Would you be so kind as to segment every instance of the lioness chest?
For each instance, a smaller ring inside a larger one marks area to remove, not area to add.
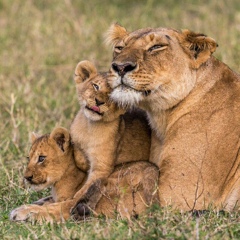
[[[239,112],[240,106],[240,99],[239,95],[240,89],[240,81],[229,82],[222,80],[217,82],[207,91],[200,95],[198,90],[198,100],[191,101],[195,93],[194,91],[182,102],[170,112],[167,118],[167,123],[165,135],[158,163],[161,172],[160,181],[162,187],[163,199],[166,193],[171,190],[175,196],[174,198],[179,198],[180,194],[186,197],[193,202],[196,198],[201,199],[205,199],[205,203],[211,203],[211,200],[221,198],[226,195],[222,191],[228,189],[240,176],[239,168],[240,160],[239,152],[240,146],[240,116]],[[189,196],[193,196],[191,200]]]

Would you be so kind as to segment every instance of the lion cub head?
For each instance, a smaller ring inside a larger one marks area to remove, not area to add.
[[[108,83],[107,78],[108,77],[107,73],[98,73],[96,68],[90,61],[84,61],[79,62],[75,70],[75,75],[74,79],[76,84],[76,88],[80,105],[81,105],[81,108],[84,108],[84,114],[89,120],[96,121],[110,121],[126,111],[120,108],[114,103],[110,100],[109,96],[111,92],[111,89]]]
[[[33,190],[39,191],[51,186],[53,186],[56,182],[60,180],[65,171],[67,167],[70,163],[66,160],[71,153],[72,155],[72,149],[70,141],[70,135],[68,131],[64,128],[58,127],[53,130],[51,134],[41,135],[43,136],[38,136],[32,132],[32,145],[29,154],[29,162],[26,170],[24,176],[24,180],[26,184],[30,186]]]
[[[154,102],[159,107],[153,111],[169,109],[178,103],[188,95],[196,83],[197,79],[196,70],[206,63],[216,49],[217,45],[215,40],[203,34],[192,32],[188,30],[178,31],[173,29],[163,28],[152,28],[140,29],[129,33],[125,28],[115,23],[110,29],[106,40],[113,45],[113,59],[111,69],[110,83],[113,90],[111,96],[113,100],[123,105],[131,105],[135,106],[144,103],[148,102],[148,107],[152,108]]]

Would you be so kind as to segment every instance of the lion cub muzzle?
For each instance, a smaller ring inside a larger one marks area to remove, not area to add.
[[[84,107],[91,111],[98,114],[98,115],[103,116],[103,113],[100,112],[100,106],[105,104],[105,102],[100,100],[96,98],[95,99],[95,105],[90,107],[88,106]]]
[[[30,175],[26,175],[25,174],[24,179],[31,184],[32,183],[33,175],[32,174]]]

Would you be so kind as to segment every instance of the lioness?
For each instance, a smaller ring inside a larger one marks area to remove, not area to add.
[[[70,213],[69,209],[65,210],[64,206],[70,203],[74,195],[84,184],[88,175],[76,166],[74,159],[74,149],[70,135],[67,129],[61,127],[57,127],[49,134],[39,136],[32,134],[32,146],[29,153],[29,161],[24,176],[26,182],[35,190],[39,191],[48,187],[52,187],[52,196],[39,200],[33,204],[29,205],[24,205],[12,211],[9,218],[13,221],[23,221],[34,220],[41,221],[45,220],[50,221],[54,220],[59,222],[70,218]],[[158,171],[157,167],[150,163],[145,161],[141,161],[134,163],[129,163],[117,166],[109,177],[106,189],[101,198],[96,205],[95,214],[103,214],[109,217],[113,217],[116,211],[123,217],[135,216],[144,211],[150,203],[154,202],[157,198],[156,189],[156,180],[158,177]],[[62,205],[63,209],[58,208]]]
[[[114,23],[109,30],[107,39],[114,47],[111,69],[110,84],[113,89],[111,97],[115,102],[122,106],[136,106],[144,109],[147,113],[151,127],[154,132],[153,136],[150,160],[160,168],[159,190],[160,204],[163,206],[171,204],[177,208],[185,210],[204,209],[211,205],[217,208],[232,210],[239,206],[240,194],[240,76],[212,55],[217,46],[215,40],[203,34],[195,33],[188,30],[179,31],[165,28],[148,28],[129,32],[122,26]]]
[[[98,73],[96,68],[90,61],[81,61],[77,66],[75,70],[75,81],[79,102],[81,107],[71,125],[70,131],[75,148],[75,159],[77,166],[89,171],[87,181],[78,193],[74,197],[78,202],[78,207],[75,209],[74,214],[86,211],[87,206],[94,209],[99,197],[101,197],[101,191],[97,191],[98,188],[102,188],[107,183],[107,179],[113,171],[115,165],[120,163],[133,161],[148,160],[150,152],[150,138],[151,132],[143,110],[135,110],[125,113],[125,109],[110,101],[109,96],[111,89],[107,82],[107,73]],[[88,164],[78,157],[78,149],[83,152]]]

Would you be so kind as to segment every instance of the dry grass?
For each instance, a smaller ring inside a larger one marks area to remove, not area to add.
[[[72,222],[61,225],[44,225],[18,224],[9,222],[8,217],[9,211],[25,202],[29,203],[43,194],[29,193],[21,187],[23,167],[26,162],[25,157],[29,147],[29,134],[32,130],[42,133],[49,132],[55,125],[69,126],[78,108],[72,76],[77,62],[84,59],[93,60],[100,70],[108,69],[111,61],[111,49],[103,44],[103,35],[112,22],[119,22],[130,30],[150,26],[155,27],[160,26],[171,27],[179,29],[186,28],[205,33],[218,41],[219,47],[215,55],[228,64],[232,68],[240,72],[239,58],[240,54],[240,7],[239,0],[220,1],[216,0],[209,1],[203,0],[172,0],[164,1],[154,0],[140,1],[118,0],[91,0],[87,1],[61,0],[0,0],[0,118],[0,180],[0,239],[7,239],[42,239],[157,239],[162,238],[175,239],[227,239],[240,237],[239,214],[227,215],[218,215],[212,212],[197,220],[187,214],[176,213],[169,209],[154,209],[148,214],[135,221],[130,225],[125,221],[121,220],[95,219],[78,225]]]

